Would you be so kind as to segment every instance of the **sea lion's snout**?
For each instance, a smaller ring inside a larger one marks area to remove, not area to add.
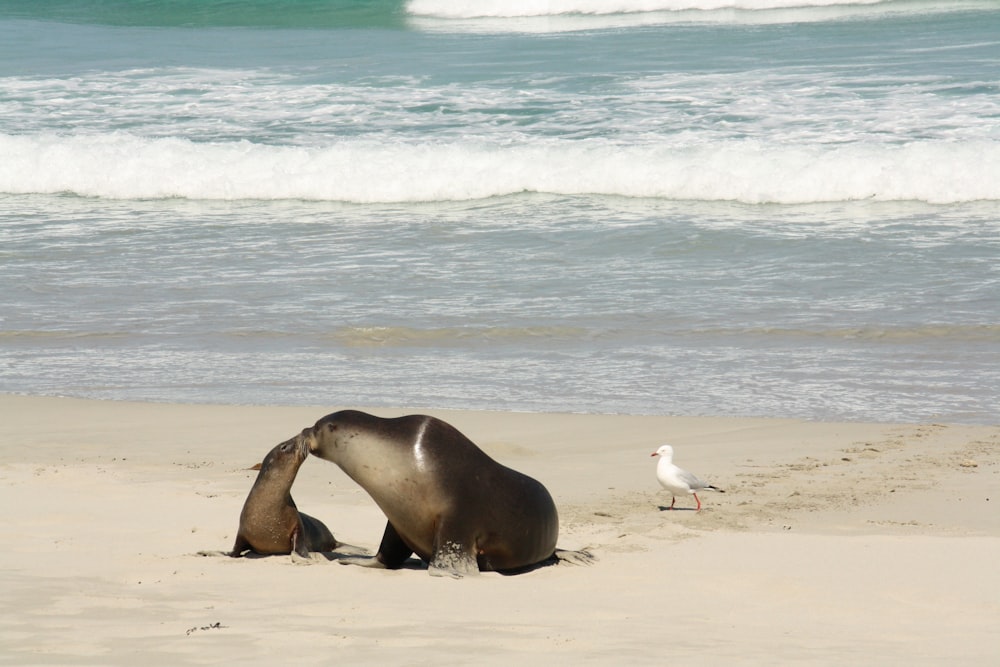
[[[309,449],[301,440],[300,436],[296,436],[283,442],[276,446],[275,450],[267,456],[274,458],[280,456],[287,457],[292,456],[300,462],[305,460],[309,453]]]
[[[303,449],[307,453],[316,453],[319,448],[319,443],[314,434],[314,428],[306,428],[296,437]]]
[[[304,459],[311,453],[312,449],[309,438],[303,433],[296,436],[293,439],[301,457]]]

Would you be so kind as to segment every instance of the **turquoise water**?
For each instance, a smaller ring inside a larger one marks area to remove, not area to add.
[[[141,400],[681,414],[752,415],[854,420],[996,422],[1000,378],[1000,2],[893,1],[850,3],[768,0],[551,0],[439,2],[0,2],[0,391]]]

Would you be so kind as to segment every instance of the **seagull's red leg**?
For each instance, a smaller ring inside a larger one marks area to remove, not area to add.
[[[696,493],[693,494],[696,500],[697,504],[696,511],[700,511],[701,507],[700,499],[698,497]]]
[[[674,509],[674,504],[676,501],[676,497],[674,496],[672,496],[672,501],[669,509],[672,510]]]

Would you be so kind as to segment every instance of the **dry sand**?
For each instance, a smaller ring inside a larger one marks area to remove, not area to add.
[[[544,482],[560,507],[562,549],[590,548],[600,561],[590,567],[557,565],[513,577],[490,573],[459,580],[430,577],[420,564],[394,572],[339,565],[320,556],[312,565],[295,564],[287,557],[238,559],[198,557],[196,551],[231,548],[243,502],[256,474],[249,469],[273,446],[337,407],[303,408],[160,405],[0,395],[0,501],[4,549],[0,558],[0,665],[349,664],[452,665],[472,664],[733,664],[1000,665],[1000,426],[837,424],[781,420],[525,414],[428,410],[372,410],[384,416],[426,411],[453,423],[495,458]],[[323,520],[342,541],[375,550],[385,521],[368,496],[331,463],[310,458],[301,469],[293,494],[300,509]],[[656,483],[653,450],[666,441],[676,448],[675,462],[726,490],[725,494],[704,492],[702,512],[692,512],[693,501],[677,501],[682,510],[662,511],[671,498]]]

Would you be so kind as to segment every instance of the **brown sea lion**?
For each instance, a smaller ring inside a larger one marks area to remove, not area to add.
[[[301,465],[309,454],[308,447],[290,441],[275,446],[263,460],[260,470],[241,511],[239,527],[233,549],[228,555],[238,557],[249,551],[259,554],[294,554],[308,559],[310,552],[327,552],[335,550],[340,544],[322,522],[298,510],[291,496],[291,488]]]
[[[389,520],[375,558],[349,558],[340,562],[395,569],[401,567],[413,552],[428,564],[430,574],[460,576],[484,571],[517,572],[555,559],[587,564],[594,558],[588,553],[557,550],[558,518],[556,507],[546,487],[530,477],[497,463],[454,427],[438,419],[423,415],[383,418],[350,409],[328,415],[281,446],[308,449],[314,455],[336,463],[373,498]]]

